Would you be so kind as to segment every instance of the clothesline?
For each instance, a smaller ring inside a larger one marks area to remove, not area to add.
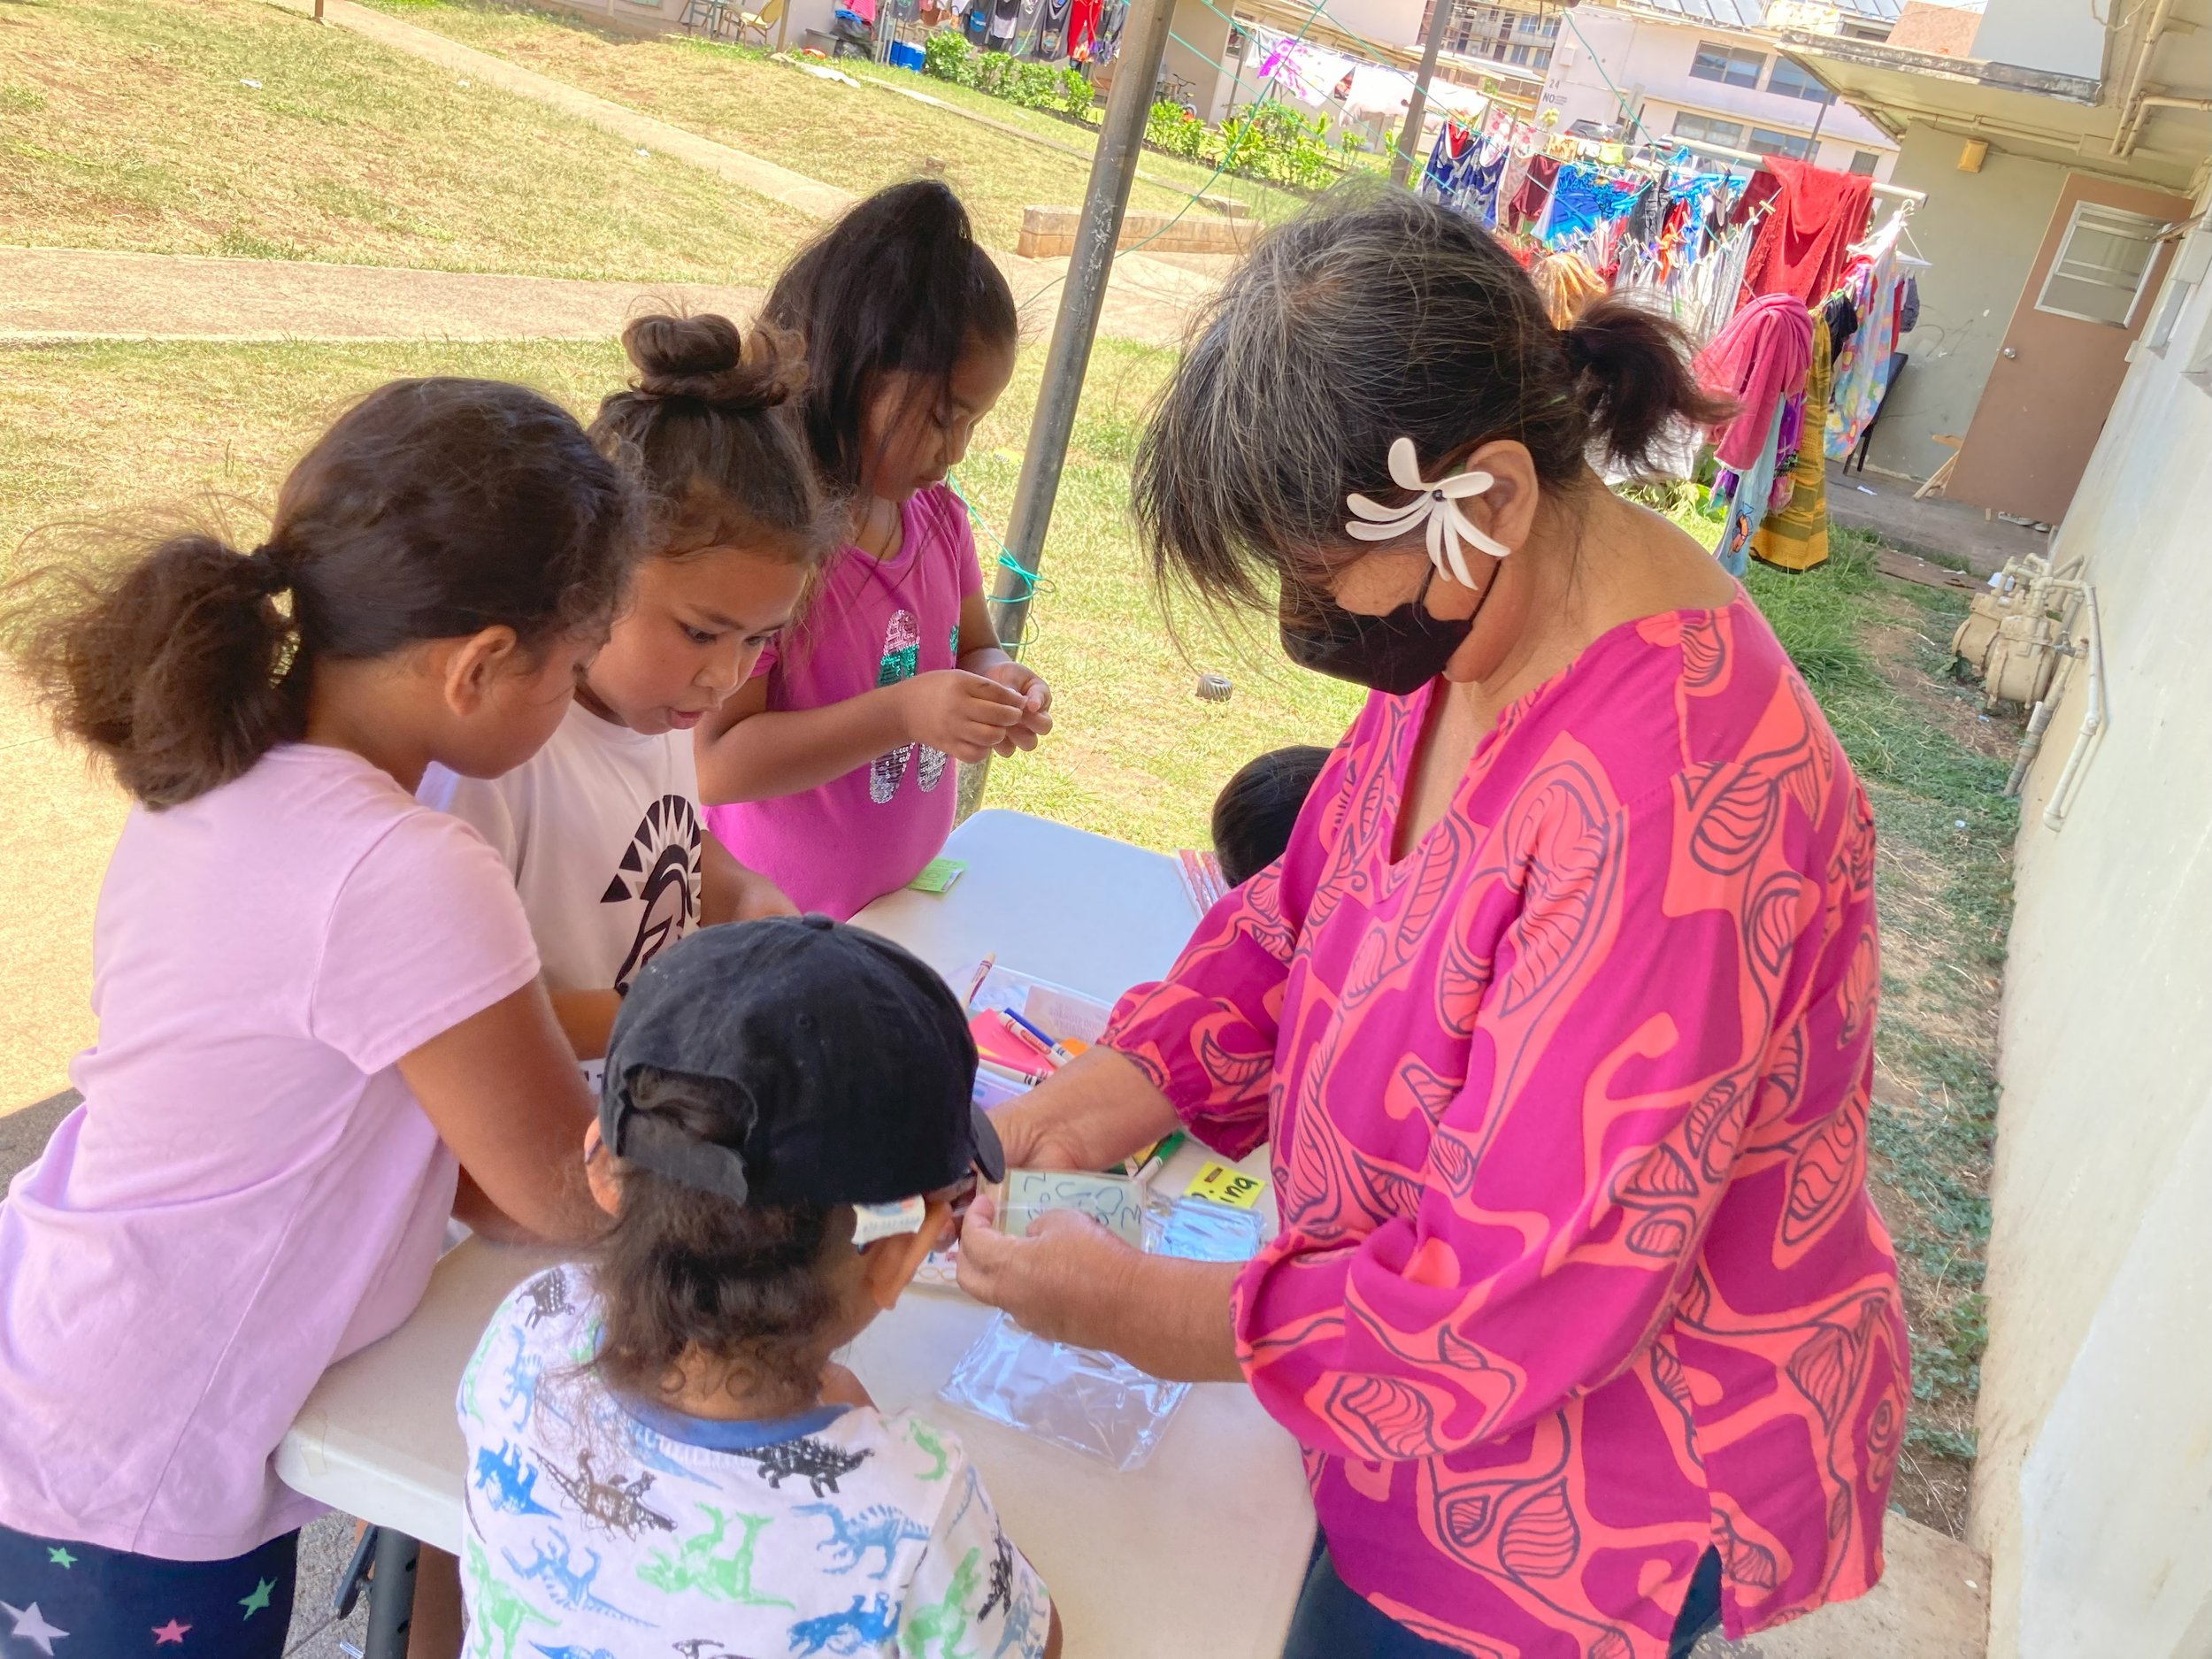
[[[1655,142],[1710,157],[1756,167],[1763,165],[1769,157],[1757,153],[1676,137]],[[1877,181],[1871,187],[1872,193],[1880,198],[1900,201],[1910,211],[1924,204],[1927,198],[1924,192]]]

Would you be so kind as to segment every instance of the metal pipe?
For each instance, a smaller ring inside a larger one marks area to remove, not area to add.
[[[2085,759],[2088,749],[2106,724],[2105,687],[2100,617],[2094,588],[2085,586],[2081,591],[2088,624],[2088,678],[2087,703],[2081,727],[2042,817],[2046,826],[2055,832],[2062,828],[2070,807],[2070,798]]]
[[[2146,112],[2154,107],[2200,111],[2212,111],[2212,98],[2179,96],[2160,94],[2144,94],[2136,99],[2132,121],[2129,127],[2125,150],[2119,152],[2123,157],[2132,154],[2148,124]]]
[[[1457,0],[1432,0],[1432,12],[1420,65],[1409,103],[1407,117],[1393,155],[1391,175],[1393,183],[1402,187],[1407,183],[1425,119],[1429,88],[1433,77],[1444,32],[1455,11]]]
[[[2122,157],[2132,153],[2140,116],[2137,99],[2156,44],[2164,30],[2173,0],[2157,0],[2135,58],[2124,92],[2116,103],[2123,114],[2110,146],[2112,155]]]
[[[1761,154],[1671,136],[1652,140],[1654,143],[1684,150],[1717,158],[1744,163],[1757,167],[1768,158]],[[1925,192],[1877,181],[1870,187],[1874,196],[1898,201],[1915,208],[1924,205],[1927,198]]]
[[[1001,644],[1018,654],[1070,440],[1172,17],[1175,0],[1135,0],[1126,23],[1046,362],[1006,537],[1006,549],[1017,569],[1002,561],[995,576],[991,611]]]

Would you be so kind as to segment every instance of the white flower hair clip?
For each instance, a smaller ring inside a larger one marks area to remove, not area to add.
[[[1357,492],[1347,496],[1347,505],[1356,517],[1344,526],[1352,538],[1371,541],[1389,541],[1425,523],[1427,553],[1434,568],[1469,588],[1476,587],[1466,563],[1464,542],[1495,558],[1507,557],[1511,550],[1480,528],[1460,509],[1459,501],[1486,492],[1495,481],[1492,474],[1479,470],[1463,472],[1432,482],[1422,478],[1415,444],[1409,436],[1399,436],[1391,445],[1388,459],[1392,480],[1402,488],[1417,493],[1415,500],[1402,506],[1385,506]]]

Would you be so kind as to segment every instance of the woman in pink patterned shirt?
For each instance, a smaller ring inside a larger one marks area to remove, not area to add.
[[[1021,1240],[967,1228],[962,1282],[1046,1334],[1112,1348],[1164,1376],[1245,1379],[1303,1448],[1322,1536],[1285,1652],[1294,1656],[1471,1654],[1502,1659],[1654,1659],[1684,1653],[1717,1615],[1733,1637],[1863,1593],[1879,1577],[1886,1498],[1904,1425],[1908,1358],[1893,1258],[1863,1181],[1878,969],[1869,806],[1817,708],[1755,606],[1678,529],[1602,488],[1587,457],[1636,461],[1672,420],[1710,420],[1671,326],[1610,301],[1556,333],[1522,270],[1471,221],[1399,195],[1339,196],[1268,238],[1226,288],[1156,412],[1138,459],[1138,506],[1161,573],[1216,601],[1278,603],[1292,657],[1378,688],[1314,789],[1286,855],[1214,909],[1166,979],[1123,999],[1106,1041],[1001,1118],[1010,1162],[1100,1168],[1179,1121],[1227,1156],[1269,1143],[1281,1229],[1248,1267],[1141,1257],[1077,1217],[1054,1216]]]

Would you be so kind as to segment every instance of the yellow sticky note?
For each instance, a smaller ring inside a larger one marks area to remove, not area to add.
[[[1238,1209],[1252,1209],[1267,1183],[1219,1162],[1209,1162],[1200,1169],[1186,1189],[1186,1194]]]

